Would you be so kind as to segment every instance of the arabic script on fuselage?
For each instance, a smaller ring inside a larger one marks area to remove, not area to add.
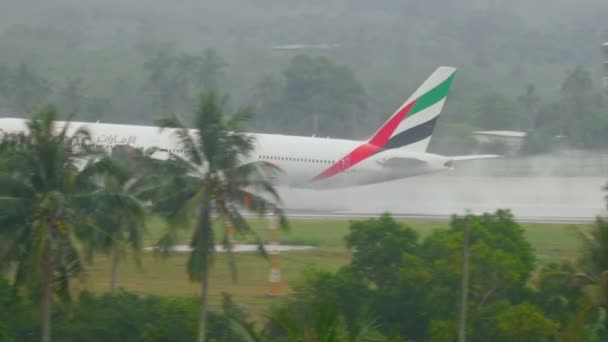
[[[120,144],[126,144],[131,145],[135,143],[137,137],[133,135],[129,136],[123,136],[108,134],[110,135],[103,134],[98,136],[95,140],[97,143],[102,144],[107,144],[111,145]]]
[[[88,144],[101,145],[134,145],[137,139],[137,137],[133,135],[129,136],[122,136],[114,134],[103,134],[96,137],[92,137],[91,140],[86,141],[86,142],[81,139],[83,138],[75,137],[73,141],[74,145],[81,145],[84,143]]]

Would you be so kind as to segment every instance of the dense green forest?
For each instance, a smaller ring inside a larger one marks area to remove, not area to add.
[[[100,120],[123,123],[149,123],[171,111],[189,113],[198,91],[214,86],[229,90],[236,104],[257,107],[256,131],[352,138],[364,138],[373,132],[439,64],[459,67],[458,75],[431,147],[437,152],[454,153],[475,150],[472,129],[514,129],[532,131],[526,151],[543,153],[554,135],[568,136],[575,147],[595,148],[608,146],[603,134],[608,128],[608,111],[601,95],[602,57],[600,44],[608,39],[608,6],[604,0],[564,1],[485,1],[467,0],[456,3],[445,1],[315,1],[239,0],[212,2],[186,0],[175,3],[156,1],[85,1],[63,0],[34,5],[3,1],[0,17],[0,115],[23,112],[50,101],[69,111],[77,111],[83,120]],[[298,49],[284,47],[294,44],[304,44]]]

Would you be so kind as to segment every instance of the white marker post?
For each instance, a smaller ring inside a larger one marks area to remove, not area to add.
[[[278,248],[274,248],[269,252],[270,258],[270,266],[271,266],[269,274],[269,290],[267,295],[273,297],[281,295],[281,283],[280,260],[280,256]],[[270,234],[269,245],[275,246],[279,245],[278,227],[276,222],[277,218],[274,209],[269,216],[270,220],[268,229]]]

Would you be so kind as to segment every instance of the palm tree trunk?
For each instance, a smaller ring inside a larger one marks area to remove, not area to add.
[[[203,261],[202,264],[201,295],[201,308],[199,324],[199,331],[198,342],[204,342],[206,337],[206,320],[208,308],[208,293],[209,281],[210,255],[209,257],[210,249],[208,248],[214,248],[213,244],[210,214],[211,202],[211,198],[209,191],[205,191],[201,207],[200,218],[197,229],[199,229],[200,238],[205,239],[201,246],[205,249],[202,254]]]
[[[113,237],[112,246],[112,262],[111,277],[110,290],[112,294],[115,292],[117,283],[117,275],[118,267],[120,259],[120,246],[122,234],[122,222],[119,220],[117,223],[117,231]]]
[[[41,299],[41,321],[42,327],[41,342],[50,342],[51,334],[51,323],[52,301],[52,285],[54,270],[54,264],[51,253],[49,251],[50,246],[47,246],[43,254],[42,268]]]
[[[209,272],[203,272],[203,278],[201,282],[201,309],[199,325],[199,333],[198,342],[204,342],[206,333],[206,320],[208,308],[207,306],[208,288]]]
[[[113,295],[116,289],[117,279],[117,275],[119,260],[119,250],[116,240],[113,244],[112,251],[112,263],[111,276],[110,291]]]

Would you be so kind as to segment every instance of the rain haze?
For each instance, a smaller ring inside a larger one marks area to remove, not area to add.
[[[367,332],[394,341],[608,341],[608,300],[594,293],[608,293],[608,223],[599,218],[608,216],[608,0],[221,0],[74,0],[28,1],[0,0],[0,341],[60,340],[123,341],[284,341],[299,334],[330,342],[365,340]],[[88,124],[92,138],[79,131],[74,138],[57,135],[56,122],[67,119]],[[348,187],[309,189],[298,185],[341,179],[351,179]],[[293,185],[264,176],[275,166],[292,171]],[[157,126],[183,133],[166,140]],[[32,134],[21,136],[11,130],[28,124]],[[243,138],[253,132],[264,148]],[[150,158],[148,147],[168,158]]]
[[[150,125],[168,112],[191,113],[198,90],[216,86],[230,93],[235,106],[255,106],[257,115],[249,131],[342,138],[365,139],[378,128],[437,65],[449,65],[459,68],[453,89],[437,125],[430,147],[431,153],[464,154],[475,152],[505,152],[500,142],[479,145],[471,132],[483,130],[509,130],[527,132],[530,142],[527,153],[550,154],[564,147],[597,151],[599,160],[592,175],[580,173],[586,177],[598,177],[598,185],[606,174],[607,119],[598,115],[606,112],[601,96],[604,73],[602,43],[608,39],[608,8],[603,0],[567,1],[471,1],[461,5],[448,1],[337,1],[315,2],[281,1],[182,1],[170,4],[162,1],[60,1],[45,3],[2,1],[0,20],[0,116],[20,116],[38,104],[51,101],[67,111],[77,111],[79,120]],[[474,195],[476,191],[492,189],[492,182],[485,181],[483,187],[454,188],[425,179],[419,183],[413,180],[391,185],[399,194],[386,206],[384,197],[375,199],[374,185],[363,189],[366,204],[351,203],[350,208],[401,208],[400,201],[434,203],[431,189],[440,188],[440,202],[479,198],[485,209],[539,193],[571,192],[570,181],[544,182],[542,186],[507,187],[518,196],[499,197],[505,193],[496,183],[496,202],[489,193]],[[289,192],[288,204],[309,209],[319,203],[312,192],[310,197]],[[595,209],[601,206],[597,194],[589,197],[564,196],[558,198]],[[531,175],[543,177],[551,173],[543,162]],[[548,168],[575,162],[558,157]],[[569,177],[577,177],[576,168],[569,166]],[[586,164],[593,163],[593,152],[589,152]],[[342,207],[341,199],[327,206]],[[406,186],[411,182],[418,184],[416,189]],[[464,208],[458,202],[449,208]],[[478,170],[488,163],[477,163]],[[503,170],[500,177],[511,176]],[[36,99],[24,100],[35,93]]]

